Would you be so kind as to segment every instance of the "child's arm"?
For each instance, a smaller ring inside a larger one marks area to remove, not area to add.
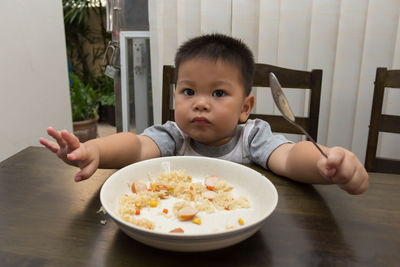
[[[51,141],[41,137],[39,142],[68,164],[79,167],[81,169],[75,176],[75,181],[80,181],[88,178],[99,168],[120,168],[132,163],[151,158],[160,157],[160,152],[158,147],[149,137],[138,135],[131,133],[119,133],[102,138],[90,140],[84,143],[80,143],[77,137],[65,130],[59,132],[50,127],[47,130],[48,134],[56,140],[56,142]]]
[[[267,163],[269,168],[274,172],[280,175],[288,177],[299,182],[321,184],[336,184],[344,190],[352,194],[360,194],[366,191],[368,187],[368,175],[364,167],[355,155],[348,150],[340,147],[328,148],[321,146],[328,156],[328,158],[323,157],[311,142],[306,141],[293,144],[284,144],[277,148],[271,155]]]

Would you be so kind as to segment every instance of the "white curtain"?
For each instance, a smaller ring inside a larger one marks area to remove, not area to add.
[[[149,0],[149,11],[154,117],[156,124],[161,122],[162,65],[173,65],[175,51],[181,43],[190,38],[205,33],[219,32],[242,39],[252,49],[257,63],[264,63],[301,70],[322,69],[323,75],[318,142],[330,146],[342,146],[352,150],[363,162],[365,157],[376,67],[385,67],[389,69],[400,68],[400,0],[217,0]],[[400,159],[400,135],[384,134],[380,140],[378,155]],[[257,112],[276,113],[269,91],[264,88],[254,88]],[[288,97],[296,115],[304,115],[308,102],[308,93],[294,92],[287,91]],[[389,89],[386,98],[384,108],[387,114],[400,115],[400,89]]]

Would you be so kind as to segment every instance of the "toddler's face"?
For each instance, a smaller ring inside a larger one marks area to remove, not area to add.
[[[211,60],[199,58],[195,58],[181,63],[178,74],[178,78],[174,95],[175,103],[175,120],[181,130],[196,140],[204,144],[215,146],[226,143],[231,139],[235,132],[235,128],[239,120],[243,122],[247,119],[254,104],[254,96],[250,95],[246,97],[244,93],[244,89],[240,79],[240,73],[237,67],[233,65],[219,61],[215,62]]]

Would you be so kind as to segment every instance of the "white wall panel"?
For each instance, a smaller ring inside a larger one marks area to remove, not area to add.
[[[250,48],[253,54],[256,61],[259,42],[258,41],[258,32],[259,1],[257,0],[252,1],[242,0],[232,0],[232,36],[240,39]],[[254,88],[252,92],[256,98],[258,97],[257,88]],[[255,111],[257,108],[257,103],[255,103]]]
[[[163,63],[170,65],[174,64],[174,58],[176,50],[178,46],[178,41],[177,34],[178,36],[177,9],[177,0],[164,0],[163,17]]]
[[[201,8],[200,1],[196,0],[178,0],[177,5],[177,14],[178,18],[177,20],[179,27],[177,27],[178,34],[177,38],[178,44],[180,44],[185,41],[201,34],[201,24],[200,26],[201,18],[201,14],[200,12]]]
[[[232,10],[232,6],[231,0],[217,0],[219,1],[211,0],[201,0],[201,33],[222,33],[227,35],[231,35],[232,24],[231,15]]]
[[[311,20],[312,2],[311,0],[301,0],[297,1],[287,0],[281,0],[280,13],[279,34],[279,38],[277,58],[277,65],[283,67],[301,70],[306,70],[308,63],[308,56]],[[306,94],[304,90],[284,89],[286,95],[291,106],[293,112],[295,116],[303,116],[305,113]],[[299,141],[301,140],[300,136],[294,135],[285,135],[294,141]]]
[[[400,0],[249,0],[169,0],[163,1],[149,0],[154,114],[156,124],[161,121],[161,93],[162,65],[172,64],[177,47],[184,41],[199,34],[219,32],[242,39],[253,51],[256,62],[303,70],[322,69],[323,73],[318,142],[330,146],[339,145],[353,150],[363,163],[364,162],[376,67],[400,68]],[[268,88],[257,88],[256,93],[256,111],[263,113],[277,113]],[[304,115],[307,108],[309,95],[289,89],[284,89],[296,115]],[[380,154],[400,157],[399,137],[392,135],[383,135],[380,141]],[[387,91],[384,108],[389,114],[400,114],[400,90],[392,89]]]
[[[46,129],[50,125],[57,129],[65,129],[72,130],[72,121],[70,101],[67,62],[62,3],[61,1],[47,0],[37,1],[19,0],[17,1],[1,1],[0,18],[0,31],[1,35],[0,52],[1,61],[0,66],[0,120],[2,124],[0,128],[0,162],[12,155],[29,146],[40,146],[38,137],[47,136]]]
[[[277,65],[277,59],[279,39],[280,4],[280,0],[260,0],[258,20],[258,44],[256,62],[266,64]],[[267,88],[258,88],[256,96],[256,113],[273,114],[276,108],[273,101],[271,94]]]
[[[259,1],[257,0],[250,1],[246,0],[232,0],[232,36],[240,39],[244,41],[247,45],[253,52],[255,58],[257,58],[258,42],[258,28],[259,14],[258,10],[259,6]]]
[[[376,72],[376,67],[386,67],[390,70],[393,60],[395,41],[393,37],[397,34],[398,17],[399,15],[400,1],[396,0],[370,0],[369,2],[365,33],[364,44],[358,87],[356,87],[358,96],[355,112],[354,128],[351,147],[352,151],[359,155],[364,155],[366,151],[367,140],[368,136],[368,128],[372,103],[375,76]]]
[[[336,145],[351,148],[353,133],[354,118],[356,106],[360,72],[362,60],[364,40],[364,35],[368,6],[368,0],[349,0],[341,2],[340,19],[339,24],[337,50],[334,71],[334,78],[331,97],[330,118],[328,129],[329,134],[327,141],[327,146],[332,146]]]
[[[163,35],[164,29],[162,20],[164,12],[163,7],[163,1],[155,1],[149,0],[149,20],[150,42],[150,55],[151,65],[152,85],[153,109],[154,123],[161,123],[161,108],[162,69],[164,64],[163,57]]]
[[[277,65],[283,67],[304,70],[307,68],[311,19],[312,1],[310,0],[301,0],[297,1],[287,0],[281,0],[279,31],[279,39],[277,59]],[[305,93],[301,90],[284,90],[295,115],[304,115],[304,109]]]
[[[330,98],[332,89],[334,69],[336,50],[338,26],[340,11],[340,2],[336,0],[319,0],[313,2],[309,51],[308,64],[307,68],[309,71],[313,69],[323,69],[323,74],[320,107],[318,134],[318,142],[325,145],[328,134],[329,113],[330,107]]]

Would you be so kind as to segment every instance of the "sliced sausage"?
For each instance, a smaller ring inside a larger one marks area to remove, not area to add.
[[[210,190],[214,190],[215,187],[217,183],[218,182],[222,180],[220,177],[213,175],[206,177],[204,181],[204,183],[207,189]]]
[[[134,193],[138,193],[142,191],[146,191],[147,190],[147,186],[144,181],[143,181],[139,179],[138,179],[134,181],[131,187],[132,192]]]
[[[195,208],[190,206],[185,206],[179,210],[177,215],[178,219],[183,221],[185,220],[189,220],[193,218],[199,211]]]
[[[170,231],[170,233],[184,233],[184,230],[183,229],[179,227],[180,228],[176,228]]]

